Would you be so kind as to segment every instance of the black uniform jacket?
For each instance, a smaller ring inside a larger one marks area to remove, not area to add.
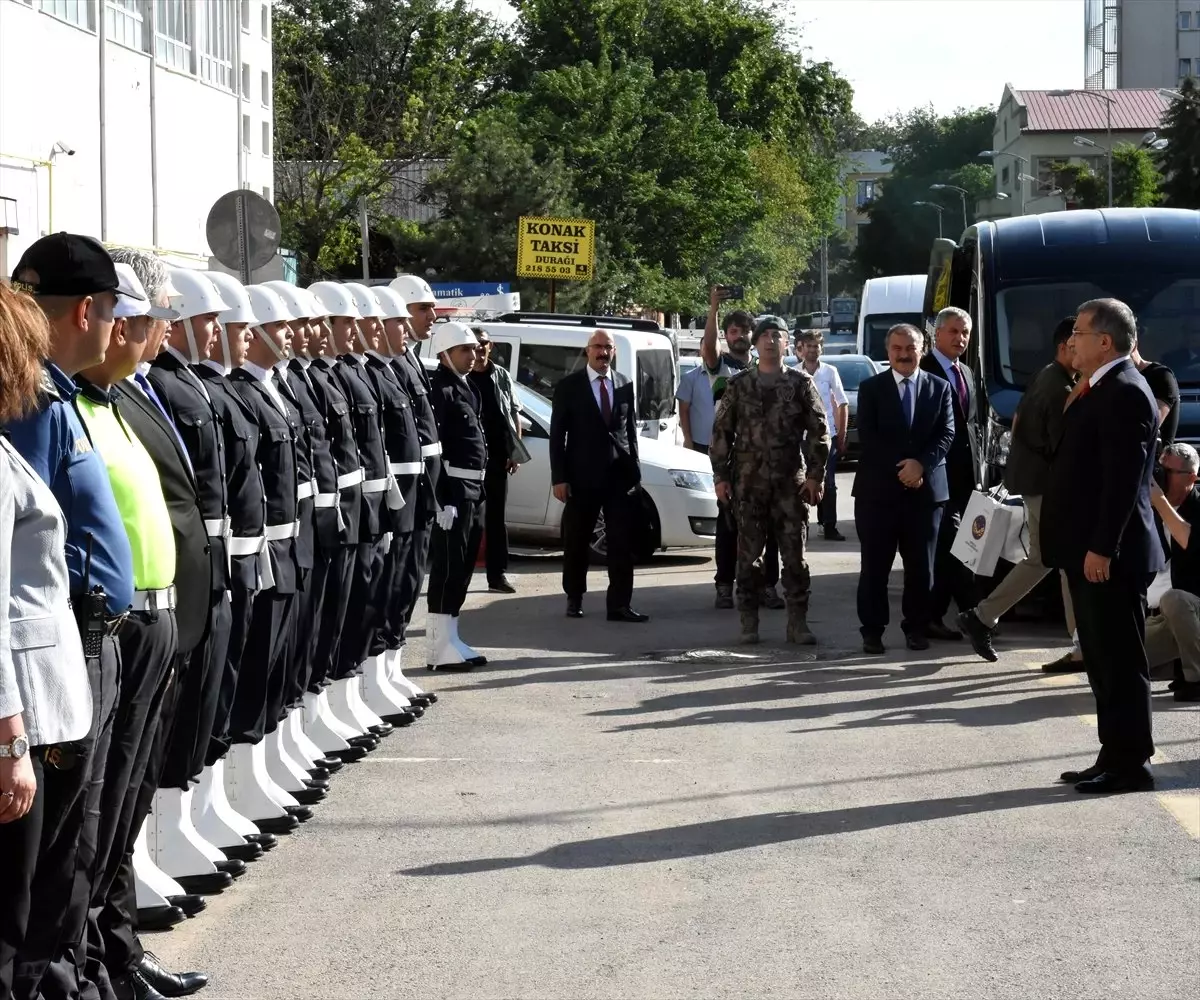
[[[486,468],[487,456],[486,442],[481,417],[481,402],[476,391],[469,381],[442,365],[432,374],[429,397],[442,445],[443,474],[441,480],[440,504],[454,506],[467,502],[478,502],[483,499],[483,473]],[[480,474],[477,478],[455,474],[464,472]]]

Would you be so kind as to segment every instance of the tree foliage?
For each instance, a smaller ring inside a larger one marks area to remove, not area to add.
[[[1128,143],[1118,143],[1113,148],[1112,159],[1113,181],[1113,206],[1118,207],[1150,207],[1160,203],[1161,178],[1156,168],[1151,151]],[[1065,161],[1052,164],[1054,183],[1063,193],[1068,204],[1082,209],[1095,209],[1108,206],[1108,167],[1105,161],[1097,171],[1082,163]]]
[[[1200,88],[1192,77],[1184,80],[1180,88],[1182,97],[1172,102],[1164,116],[1159,136],[1167,140],[1167,146],[1155,156],[1162,177],[1161,189],[1163,204],[1170,207],[1193,209],[1200,208]]]

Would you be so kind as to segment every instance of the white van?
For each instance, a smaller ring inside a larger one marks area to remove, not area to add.
[[[882,277],[870,279],[864,285],[859,313],[857,341],[857,353],[866,355],[876,361],[887,362],[885,339],[888,329],[899,323],[910,323],[922,330],[926,274]]]
[[[650,437],[662,436],[674,443],[677,426],[674,398],[678,378],[675,355],[671,341],[654,321],[633,318],[524,313],[507,313],[494,320],[468,324],[486,329],[493,343],[492,361],[508,369],[514,381],[550,400],[561,377],[586,366],[585,346],[596,329],[603,328],[611,334],[616,345],[615,369],[633,382],[640,435]]]

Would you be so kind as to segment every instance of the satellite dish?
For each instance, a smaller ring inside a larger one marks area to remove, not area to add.
[[[206,221],[206,235],[211,251],[220,263],[240,273],[243,283],[249,283],[251,271],[267,264],[278,250],[281,240],[281,225],[279,216],[273,205],[263,197],[249,190],[237,189],[220,197],[211,208]]]

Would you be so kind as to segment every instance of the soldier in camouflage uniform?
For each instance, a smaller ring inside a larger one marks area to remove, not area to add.
[[[773,524],[779,548],[788,614],[787,641],[813,645],[816,641],[806,622],[811,580],[804,553],[808,505],[820,502],[830,441],[824,408],[814,381],[806,372],[781,365],[788,327],[779,317],[767,316],[757,324],[752,338],[759,355],[758,365],[731,378],[717,408],[710,453],[718,499],[733,502],[738,532],[736,587],[743,642],[758,642],[760,560],[769,528]]]

